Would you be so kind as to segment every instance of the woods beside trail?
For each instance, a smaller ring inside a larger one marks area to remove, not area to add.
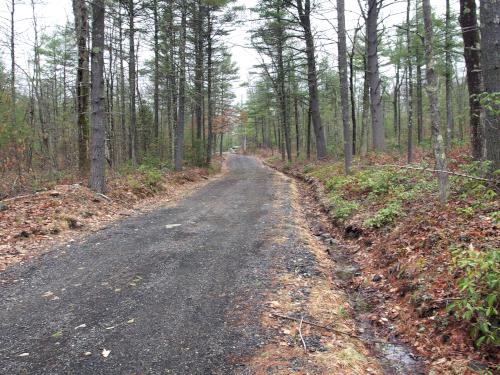
[[[493,374],[499,371],[500,246],[500,2],[495,0],[329,0],[64,0],[3,0],[0,16],[2,50],[0,60],[0,271],[36,257],[39,249],[71,237],[74,230],[89,231],[118,220],[121,211],[150,200],[160,202],[199,185],[221,169],[229,153],[256,155],[265,163],[310,185],[305,193],[317,198],[331,235],[345,244],[345,256],[361,268],[345,287],[376,293],[367,320],[386,337],[390,335],[386,318],[392,322],[400,338],[430,364],[447,364],[446,372]],[[48,27],[57,15],[48,13],[59,6],[72,12],[63,23]]]

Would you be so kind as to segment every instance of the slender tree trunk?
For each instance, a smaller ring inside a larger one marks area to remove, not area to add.
[[[378,23],[379,3],[383,0],[368,0],[368,13],[366,21],[368,57],[368,66],[370,89],[370,97],[372,124],[373,147],[377,151],[385,151],[385,133],[383,117],[383,106],[381,92],[381,80],[379,74],[378,49]]]
[[[85,0],[73,0],[73,8],[75,19],[75,25],[78,53],[78,59],[76,83],[76,96],[78,136],[79,166],[80,173],[84,173],[88,172],[89,166],[88,152],[89,130],[88,118],[89,98],[89,52],[87,48],[88,22],[88,10]]]
[[[134,0],[129,0],[128,4],[129,18],[129,79],[130,113],[129,148],[130,146],[129,155],[133,165],[137,165],[137,132],[136,125],[137,127],[136,102],[136,68],[135,45],[135,15]]]
[[[16,73],[15,50],[15,4],[16,6],[15,0],[12,0],[11,3],[10,16],[11,14],[11,33],[10,38],[11,60],[11,83],[10,81],[11,87],[11,125],[14,130],[16,126],[16,79],[15,75]]]
[[[214,112],[214,105],[212,96],[213,92],[213,52],[213,23],[211,9],[209,6],[207,17],[207,76],[207,103],[208,109],[207,113],[208,119],[207,118],[208,133],[207,142],[206,161],[207,165],[211,165],[212,143],[213,122]]]
[[[493,170],[500,169],[500,64],[500,3],[496,0],[481,0],[480,5],[481,43],[481,64],[483,73],[485,93],[489,96],[484,100],[488,103],[485,107],[485,129],[484,129],[486,144],[486,158],[493,163]]]
[[[394,135],[398,141],[398,147],[402,146],[400,145],[400,134],[398,124],[399,95],[400,81],[400,62],[398,61],[396,65],[395,82],[393,90],[393,125]]]
[[[354,63],[354,58],[356,43],[356,39],[359,28],[356,28],[354,33],[352,49],[349,55],[349,84],[351,111],[352,133],[352,154],[354,155],[356,154],[357,132],[356,111],[356,107],[355,103],[356,99],[355,95],[354,76],[355,78]]]
[[[446,0],[446,10],[445,33],[445,73],[446,117],[446,146],[448,149],[451,148],[452,142],[454,135],[454,123],[452,109],[452,71],[451,48],[452,48],[451,41],[451,31],[452,33],[450,22],[451,18],[450,11],[450,0]]]
[[[448,193],[448,174],[446,172],[447,168],[444,141],[440,131],[440,120],[438,100],[438,88],[433,55],[433,27],[431,15],[431,9],[430,0],[423,0],[424,25],[425,35],[425,49],[426,71],[426,80],[427,82],[426,89],[429,99],[429,108],[431,119],[431,126],[434,152],[436,161],[436,169],[443,172],[438,173],[439,193],[440,199],[442,203],[446,202]]]
[[[154,138],[159,147],[159,130],[160,126],[159,121],[159,60],[159,30],[158,7],[158,0],[153,0],[153,6],[154,28],[154,76],[153,111],[154,120],[153,118],[154,134]]]
[[[406,92],[408,112],[408,123],[407,146],[407,162],[412,164],[413,158],[413,73],[412,58],[411,54],[412,49],[411,42],[410,25],[411,17],[410,19],[411,4],[411,0],[408,0],[407,5],[406,21],[407,25],[406,35],[407,49],[407,66],[408,70],[406,86]]]
[[[310,102],[312,123],[315,133],[317,158],[321,159],[327,156],[326,141],[323,127],[321,123],[321,118],[319,102],[318,88],[314,39],[312,31],[310,17],[311,7],[310,0],[305,0],[303,5],[302,0],[296,0],[300,22],[304,31],[304,35],[306,44],[306,49],[308,73],[308,82]]]
[[[307,156],[307,159],[310,160],[311,156],[311,128],[312,116],[311,105],[310,103],[308,108],[307,125],[307,148],[306,152]]]
[[[125,75],[124,62],[123,39],[123,23],[121,6],[119,6],[118,12],[119,34],[119,47],[120,69],[120,123],[121,133],[122,145],[124,149],[121,153],[122,160],[124,160],[127,154],[127,144],[130,148],[128,141],[129,138],[127,134],[126,120],[126,116],[125,111],[126,111],[125,102]]]
[[[296,158],[298,159],[300,156],[300,137],[299,118],[298,97],[298,92],[295,81],[294,83],[294,112],[296,139]]]
[[[368,151],[368,129],[369,109],[370,105],[369,86],[369,81],[367,67],[367,59],[365,56],[363,60],[364,64],[364,74],[363,97],[362,113],[361,136],[360,144],[361,146],[361,156],[365,156]]]
[[[187,7],[186,0],[182,1],[181,29],[180,32],[181,32],[179,44],[179,85],[178,108],[178,114],[175,135],[174,162],[176,172],[177,171],[181,171],[183,167],[183,157],[184,135],[185,109],[185,101],[186,97],[185,93],[186,79],[186,49]]]
[[[344,0],[337,0],[338,36],[338,56],[340,80],[340,88],[342,112],[343,131],[344,141],[344,160],[345,174],[349,175],[352,161],[352,147],[351,134],[349,120],[349,96],[347,64],[346,28],[345,23],[345,7]]]
[[[91,147],[91,163],[90,188],[95,191],[100,193],[104,193],[106,189],[105,184],[105,117],[104,78],[103,79],[104,61],[103,57],[104,47],[105,11],[104,0],[93,0],[92,7],[92,50],[91,55],[92,73],[92,88],[91,92],[92,98],[92,124]]]
[[[197,0],[194,5],[194,25],[193,25],[195,41],[195,101],[196,132],[196,139],[200,141],[202,137],[203,105],[203,63],[204,59],[203,54],[203,28],[204,8],[201,3],[201,0]],[[197,145],[200,147],[199,153],[202,150],[201,145]]]

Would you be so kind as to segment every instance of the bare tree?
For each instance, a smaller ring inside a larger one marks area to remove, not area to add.
[[[104,50],[105,10],[104,0],[94,0],[92,4],[92,39],[91,62],[91,94],[92,98],[91,107],[92,112],[91,115],[92,131],[91,138],[91,172],[89,185],[92,190],[100,193],[104,193],[106,189],[105,182],[105,131],[106,121],[104,87],[104,61],[103,54]]]
[[[344,0],[337,0],[338,35],[338,57],[340,80],[340,90],[341,98],[344,145],[344,155],[345,173],[349,175],[352,161],[352,154],[353,150],[351,142],[351,134],[349,120],[349,91],[347,67],[347,54],[346,37],[345,14],[345,7]]]
[[[433,53],[433,26],[432,22],[430,0],[423,0],[424,25],[425,35],[424,41],[425,45],[426,79],[427,80],[426,89],[429,100],[429,107],[431,119],[431,127],[433,146],[436,162],[436,168],[438,171],[439,194],[441,202],[446,202],[448,193],[448,175],[446,172],[447,168],[444,141],[440,131],[440,118],[437,91],[438,93]]]

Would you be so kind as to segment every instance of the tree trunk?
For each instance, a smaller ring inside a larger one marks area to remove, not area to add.
[[[91,59],[92,69],[91,73],[92,77],[92,87],[91,91],[92,101],[92,110],[91,161],[90,189],[103,194],[106,190],[105,183],[105,117],[104,83],[103,73],[104,69],[104,58],[103,60],[104,44],[105,10],[104,0],[94,0],[92,4],[92,46]]]
[[[383,117],[383,106],[381,94],[381,82],[379,74],[378,49],[378,33],[377,29],[378,23],[379,4],[377,0],[368,0],[368,13],[366,21],[368,58],[368,66],[370,90],[370,97],[372,124],[373,148],[377,151],[385,151],[385,133]]]
[[[356,39],[359,28],[356,28],[354,33],[352,49],[349,55],[349,86],[351,106],[352,135],[352,154],[354,155],[356,154],[357,132],[356,111],[355,100],[356,102],[355,93],[354,79],[355,74],[354,69],[354,58],[356,43]]]
[[[424,25],[425,35],[425,50],[426,72],[426,79],[427,83],[426,88],[429,100],[429,108],[431,119],[431,126],[433,146],[436,162],[436,169],[443,172],[438,173],[439,193],[440,199],[442,203],[446,202],[448,191],[448,174],[446,172],[447,168],[445,150],[443,137],[440,133],[440,120],[438,100],[438,88],[435,70],[433,52],[433,26],[432,22],[430,0],[423,0]]]
[[[412,55],[410,27],[410,22],[411,0],[408,0],[407,5],[407,12],[406,16],[407,28],[406,32],[407,46],[407,64],[408,70],[406,86],[406,92],[408,112],[408,123],[407,146],[407,162],[412,164],[413,158],[413,76]]]
[[[14,130],[16,127],[16,82],[15,75],[16,71],[15,54],[15,4],[16,6],[15,0],[12,0],[11,3],[10,16],[11,14],[11,33],[10,38],[11,60],[11,80],[10,85],[11,83],[11,125]]]
[[[483,158],[484,140],[483,127],[481,121],[482,107],[479,101],[479,95],[484,91],[483,78],[481,68],[481,63],[480,36],[477,23],[476,4],[476,0],[460,0],[460,15],[459,19],[462,30],[464,45],[464,55],[467,73],[467,82],[469,94],[469,102],[471,139],[472,155],[475,160],[479,160]]]
[[[179,45],[179,85],[178,108],[178,112],[177,123],[175,131],[174,165],[176,171],[181,171],[183,167],[183,156],[184,134],[185,108],[185,101],[186,97],[185,93],[186,79],[186,32],[187,24],[186,26],[187,9],[186,0],[182,0],[181,31]]]
[[[352,149],[351,134],[349,120],[349,92],[347,66],[346,26],[345,25],[345,7],[344,0],[337,0],[338,30],[338,56],[340,80],[340,89],[341,99],[344,143],[344,158],[345,174],[349,175],[352,161]]]
[[[454,123],[452,109],[452,69],[451,50],[452,46],[451,41],[450,18],[451,20],[450,9],[450,0],[446,0],[446,10],[445,33],[445,74],[446,118],[446,147],[450,150],[452,144],[452,140],[454,136]]]
[[[368,151],[368,129],[369,109],[370,105],[369,88],[369,81],[367,67],[367,59],[365,56],[363,60],[364,64],[364,79],[363,94],[362,117],[360,146],[361,148],[361,156],[365,156]]]
[[[134,21],[135,17],[134,0],[129,0],[128,4],[129,18],[129,79],[130,111],[129,149],[129,156],[133,165],[137,165],[137,148],[136,111],[136,69],[135,46],[135,28]]]
[[[208,117],[207,121],[208,133],[207,141],[206,162],[209,166],[211,162],[212,138],[213,127],[214,105],[212,96],[213,74],[213,41],[213,37],[212,33],[213,31],[213,27],[211,15],[211,10],[209,6],[208,10],[207,21],[207,29],[208,27],[207,36],[207,99],[208,111],[207,115]]]
[[[304,35],[306,44],[307,63],[308,71],[308,82],[310,101],[312,124],[315,133],[317,158],[321,159],[327,156],[326,142],[323,127],[321,123],[321,117],[319,104],[318,89],[314,40],[311,26],[310,15],[311,7],[310,0],[305,0],[303,7],[302,0],[296,0],[299,17],[301,25],[304,31]]]
[[[481,45],[481,63],[484,81],[484,88],[487,95],[484,99],[487,104],[485,107],[485,127],[484,131],[486,143],[486,159],[493,163],[493,170],[500,169],[500,57],[500,3],[496,0],[482,0],[480,3]]]
[[[75,20],[75,28],[78,52],[78,59],[76,83],[76,103],[78,135],[78,160],[79,170],[82,174],[88,172],[89,166],[88,150],[89,132],[88,116],[89,100],[89,52],[87,48],[88,22],[88,10],[85,0],[73,0],[73,8]]]
[[[153,0],[154,34],[154,79],[153,108],[154,124],[153,122],[154,130],[154,138],[157,143],[159,142],[159,82],[159,30],[158,7],[158,0]]]

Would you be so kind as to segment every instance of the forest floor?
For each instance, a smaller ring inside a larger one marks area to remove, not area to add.
[[[499,218],[498,184],[451,175],[451,192],[447,205],[440,204],[436,196],[437,188],[433,173],[396,167],[386,168],[383,164],[404,165],[405,161],[394,155],[369,155],[363,163],[354,162],[352,177],[344,177],[342,163],[329,160],[314,162],[301,161],[293,163],[282,162],[280,157],[265,153],[260,155],[265,163],[296,178],[301,183],[302,202],[309,202],[309,212],[322,224],[309,226],[319,236],[331,235],[334,249],[329,250],[337,268],[336,274],[343,280],[343,289],[350,298],[349,310],[358,322],[365,322],[376,331],[376,335],[407,344],[426,362],[429,373],[440,374],[496,373],[498,366],[497,346],[483,344],[477,349],[469,334],[477,317],[465,322],[456,318],[449,310],[449,305],[457,301],[473,301],[486,309],[488,296],[480,282],[486,283],[488,279],[498,280]],[[450,163],[452,170],[459,173],[481,175],[480,166],[465,159],[463,150],[457,149],[451,154]],[[460,291],[459,284],[462,277],[472,272],[476,295],[468,298]],[[416,161],[423,167],[432,168],[430,156],[420,152]],[[492,295],[498,296],[498,290],[494,285]],[[491,304],[498,305],[498,299]]]
[[[163,171],[150,167],[128,170],[123,173],[112,172],[107,181],[108,192],[106,195],[96,194],[89,189],[76,177],[66,177],[57,182],[51,179],[40,182],[39,176],[23,182],[23,189],[17,188],[14,196],[9,196],[5,193],[19,180],[16,176],[4,176],[0,184],[0,196],[4,192],[0,205],[0,273],[9,266],[38,256],[45,251],[55,245],[75,241],[83,236],[102,229],[119,219],[144,212],[179,199],[205,184],[214,177],[219,176],[221,171],[222,159],[216,158],[213,169],[201,168],[189,168],[181,172]]]

